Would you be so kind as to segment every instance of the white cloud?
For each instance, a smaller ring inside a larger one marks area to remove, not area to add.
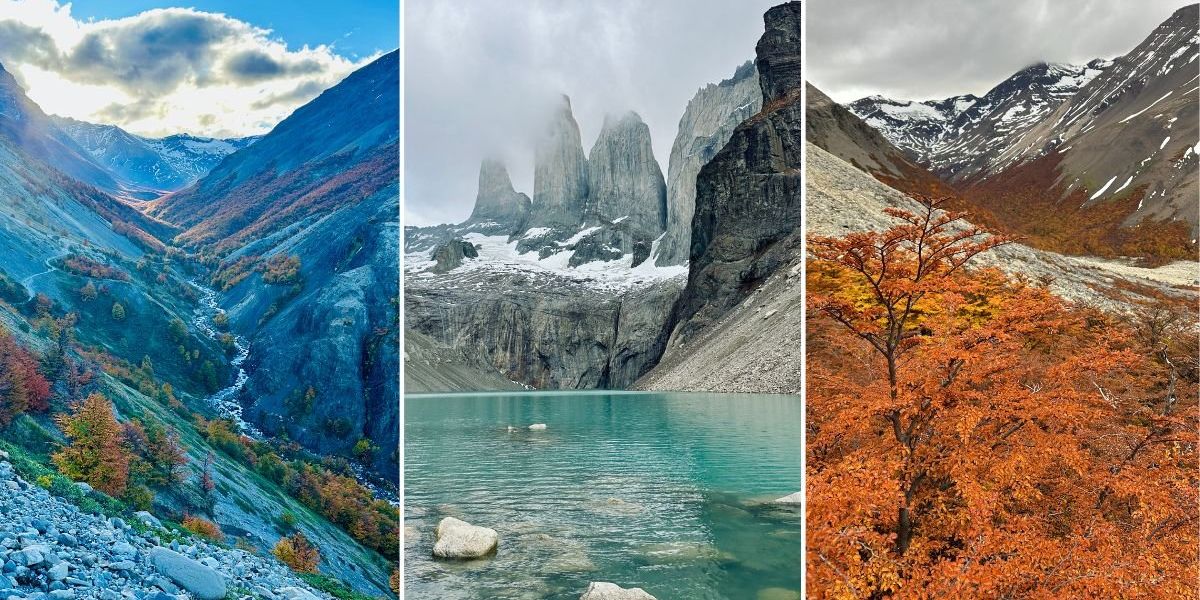
[[[126,18],[82,22],[71,15],[71,6],[52,0],[0,0],[0,63],[18,79],[28,94],[45,112],[93,122],[112,123],[142,135],[165,135],[182,132],[214,136],[248,135],[265,132],[297,108],[376,56],[366,57],[356,63],[338,55],[328,46],[289,48],[283,40],[272,37],[272,32],[221,14],[182,8],[154,9]]]

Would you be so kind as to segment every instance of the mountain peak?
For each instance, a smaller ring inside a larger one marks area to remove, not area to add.
[[[802,38],[801,2],[793,1],[770,8],[764,15],[765,31],[756,45],[756,62],[763,94],[764,105],[802,88],[804,82],[801,70]]]

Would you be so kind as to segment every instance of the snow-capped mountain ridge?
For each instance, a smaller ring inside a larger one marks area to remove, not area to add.
[[[177,134],[161,138],[151,138],[135,135],[115,125],[90,123],[56,116],[52,118],[57,126],[88,152],[99,164],[121,179],[155,190],[172,191],[185,187],[206,174],[228,155],[253,143],[259,136],[225,139],[200,137],[187,134]]]
[[[1038,63],[1022,69],[980,97],[969,94],[919,102],[898,100],[876,95],[860,99],[847,105],[852,111],[918,162],[951,181],[965,180],[991,172],[995,159],[1017,139],[1081,88],[1111,65],[1112,61],[1097,59],[1083,65],[1055,63]]]

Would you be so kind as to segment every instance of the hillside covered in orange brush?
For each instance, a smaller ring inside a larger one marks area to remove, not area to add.
[[[1160,299],[1139,304],[1120,317],[1066,303],[1039,285],[992,270],[970,268],[974,256],[1004,242],[927,203],[924,212],[887,211],[902,223],[885,231],[809,240],[807,360],[807,589],[811,598],[1194,598],[1198,540],[1197,385],[1198,375],[1195,300]]]

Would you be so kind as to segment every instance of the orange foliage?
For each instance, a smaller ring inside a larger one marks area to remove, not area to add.
[[[203,518],[189,515],[184,517],[181,525],[187,530],[206,539],[217,542],[224,542],[225,537],[219,526],[215,523]]]
[[[1136,328],[1095,311],[1069,306],[1046,290],[989,270],[966,272],[961,268],[973,255],[999,242],[959,226],[929,203],[925,214],[893,213],[907,222],[886,232],[812,240],[809,274],[807,525],[808,592],[813,598],[973,598],[1194,597],[1198,543],[1196,365],[1184,358],[1195,349],[1179,342],[1194,337],[1195,316],[1141,317]]]
[[[1003,230],[1020,235],[1031,245],[1056,252],[1105,256],[1133,256],[1145,258],[1152,264],[1160,264],[1177,259],[1195,259],[1198,247],[1191,242],[1190,227],[1182,221],[1152,221],[1147,219],[1133,226],[1123,226],[1126,219],[1136,211],[1147,190],[1144,186],[1130,190],[1125,196],[1088,204],[1088,193],[1082,186],[1067,194],[1061,182],[1058,166],[1062,156],[1053,153],[1035,160],[1009,169],[998,176],[971,184],[964,193],[981,211],[995,218]]]
[[[128,484],[132,454],[126,442],[124,429],[116,419],[111,401],[99,393],[93,393],[82,402],[73,407],[73,413],[58,415],[57,422],[70,442],[51,458],[62,473],[73,480],[86,482],[94,488],[115,497],[122,496]]]
[[[121,270],[97,261],[83,255],[72,254],[63,259],[63,267],[70,272],[81,275],[97,278],[112,279],[126,281],[130,279],[128,274]]]
[[[301,573],[315,573],[321,558],[316,548],[312,546],[302,533],[297,532],[291,536],[282,538],[271,551],[279,560],[287,565],[294,571]]]

